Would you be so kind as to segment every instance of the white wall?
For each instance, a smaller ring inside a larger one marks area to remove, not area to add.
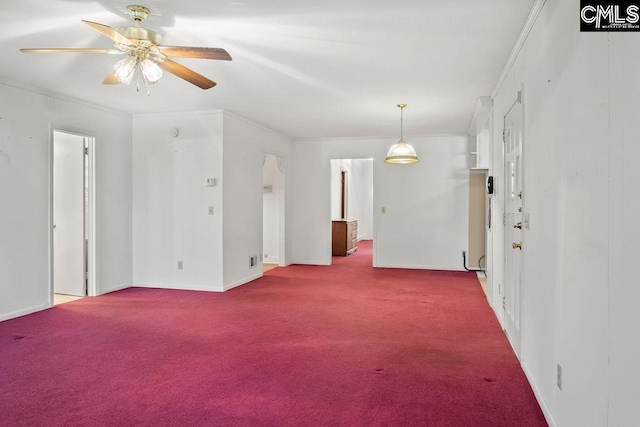
[[[229,112],[213,111],[207,112],[153,114],[134,116],[134,123],[134,283],[139,286],[218,291],[223,291],[262,276],[261,262],[250,269],[249,258],[263,253],[263,153],[272,153],[282,158],[285,180],[284,188],[285,196],[291,191],[291,182],[287,175],[291,157],[291,142],[286,138]],[[290,246],[290,225],[280,223],[285,232],[284,246]],[[291,218],[291,200],[285,201],[285,218]],[[216,187],[206,187],[206,178],[216,178]],[[280,264],[288,265],[290,257],[288,248]],[[179,129],[179,136],[173,137],[172,128]],[[183,270],[178,270],[178,261],[183,261]],[[209,215],[209,206],[214,208],[214,215]]]
[[[263,174],[262,159],[263,153],[270,153],[282,158],[281,163],[284,169],[285,213],[285,223],[280,225],[285,228],[285,259],[280,261],[280,265],[287,265],[291,263],[291,231],[292,201],[289,195],[293,193],[291,166],[292,155],[290,139],[229,112],[224,112],[224,128],[223,173],[225,178],[223,192],[224,244],[224,258],[223,262],[224,288],[226,290],[262,276],[262,262],[251,268],[249,262],[250,257],[254,255],[259,256],[263,250]]]
[[[284,200],[284,174],[279,170],[277,156],[270,154],[265,154],[263,169],[263,185],[271,187],[271,192],[267,192],[263,193],[263,252],[265,255],[263,262],[279,264],[280,260],[281,238],[281,211],[283,207],[281,204]]]
[[[636,188],[640,175],[635,160],[640,154],[636,138],[637,128],[640,63],[635,34],[579,33],[577,25],[579,1],[547,0],[505,81],[494,99],[492,158],[491,174],[496,176],[498,196],[494,198],[491,269],[489,273],[493,303],[500,301],[498,286],[501,282],[503,189],[502,140],[503,117],[519,91],[523,89],[524,111],[524,212],[530,213],[531,229],[524,231],[523,248],[524,261],[521,363],[553,424],[561,426],[618,426],[637,425],[640,418],[640,368],[637,362],[640,346],[637,332],[640,316],[637,306],[640,296],[637,284],[640,278],[636,268],[638,233],[635,223],[640,214],[640,201]],[[556,364],[562,365],[563,389],[556,387]],[[501,316],[500,303],[494,303],[497,314]]]
[[[610,81],[610,114],[608,146],[609,150],[609,220],[608,224],[609,274],[608,300],[609,342],[609,399],[608,403],[609,425],[613,426],[637,423],[640,418],[640,365],[637,358],[640,353],[640,341],[637,337],[640,323],[640,311],[637,306],[640,301],[640,271],[637,267],[638,247],[640,240],[640,229],[637,224],[640,213],[640,193],[637,186],[640,181],[640,168],[636,165],[640,155],[638,140],[637,119],[640,115],[640,52],[637,48],[637,33],[617,33],[609,35]],[[600,194],[595,202],[601,203],[604,195]],[[598,180],[605,180],[599,175]]]
[[[331,159],[331,219],[339,219],[341,215],[341,171],[347,171],[347,215],[349,219],[357,219],[358,223],[358,240],[371,240],[373,236],[373,159]]]
[[[294,142],[294,225],[293,236],[294,263],[328,265],[331,261],[331,159],[373,158],[374,266],[459,270],[463,268],[461,254],[467,246],[468,222],[468,160],[467,151],[468,137],[450,135],[405,138],[416,150],[421,162],[410,165],[391,165],[384,163],[384,158],[390,146],[398,141],[393,138],[351,138],[299,141]],[[379,213],[382,206],[386,207],[386,214]]]
[[[131,249],[131,118],[127,115],[111,112],[74,102],[0,84],[0,228],[0,321],[49,307],[50,301],[50,220],[51,126],[64,130],[80,132],[95,136],[96,228],[96,285],[98,294],[130,286],[132,281]]]
[[[133,226],[134,282],[136,286],[223,291],[222,257],[223,243],[223,228],[222,189],[224,184],[222,162],[223,124],[222,111],[139,115],[133,118]],[[215,178],[216,184],[213,188],[206,185],[207,178]],[[178,270],[178,261],[183,261],[183,270]],[[209,206],[214,208],[214,215],[209,215]],[[173,128],[178,129],[179,134],[174,137]]]

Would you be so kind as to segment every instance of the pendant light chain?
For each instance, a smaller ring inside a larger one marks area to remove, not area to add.
[[[403,113],[404,107],[399,108],[401,109],[401,138],[399,139],[403,140]]]

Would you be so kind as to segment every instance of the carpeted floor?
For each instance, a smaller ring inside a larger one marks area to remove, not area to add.
[[[0,323],[0,426],[71,426],[75,425],[156,426],[542,426],[547,425],[522,371],[486,300],[474,273],[443,272],[371,268],[371,242],[362,242],[357,252],[347,258],[335,258],[333,267],[295,266],[268,271],[263,278],[222,294],[199,292],[133,288],[95,298],[85,298],[38,313]]]

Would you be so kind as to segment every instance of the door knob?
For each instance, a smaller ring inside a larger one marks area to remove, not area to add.
[[[522,250],[522,244],[521,242],[517,243],[513,242],[515,243],[512,243],[512,248],[514,249],[518,249]]]
[[[515,228],[519,229],[522,229],[522,222],[518,222],[517,224],[514,224],[514,230]]]

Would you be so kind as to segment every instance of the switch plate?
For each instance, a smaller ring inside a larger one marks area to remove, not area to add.
[[[183,270],[183,261],[178,261],[178,270]]]
[[[213,206],[209,206],[208,209],[208,214],[210,215],[214,215],[214,208]]]
[[[382,206],[384,207],[381,207],[381,213],[384,214],[386,213],[386,207]]]

